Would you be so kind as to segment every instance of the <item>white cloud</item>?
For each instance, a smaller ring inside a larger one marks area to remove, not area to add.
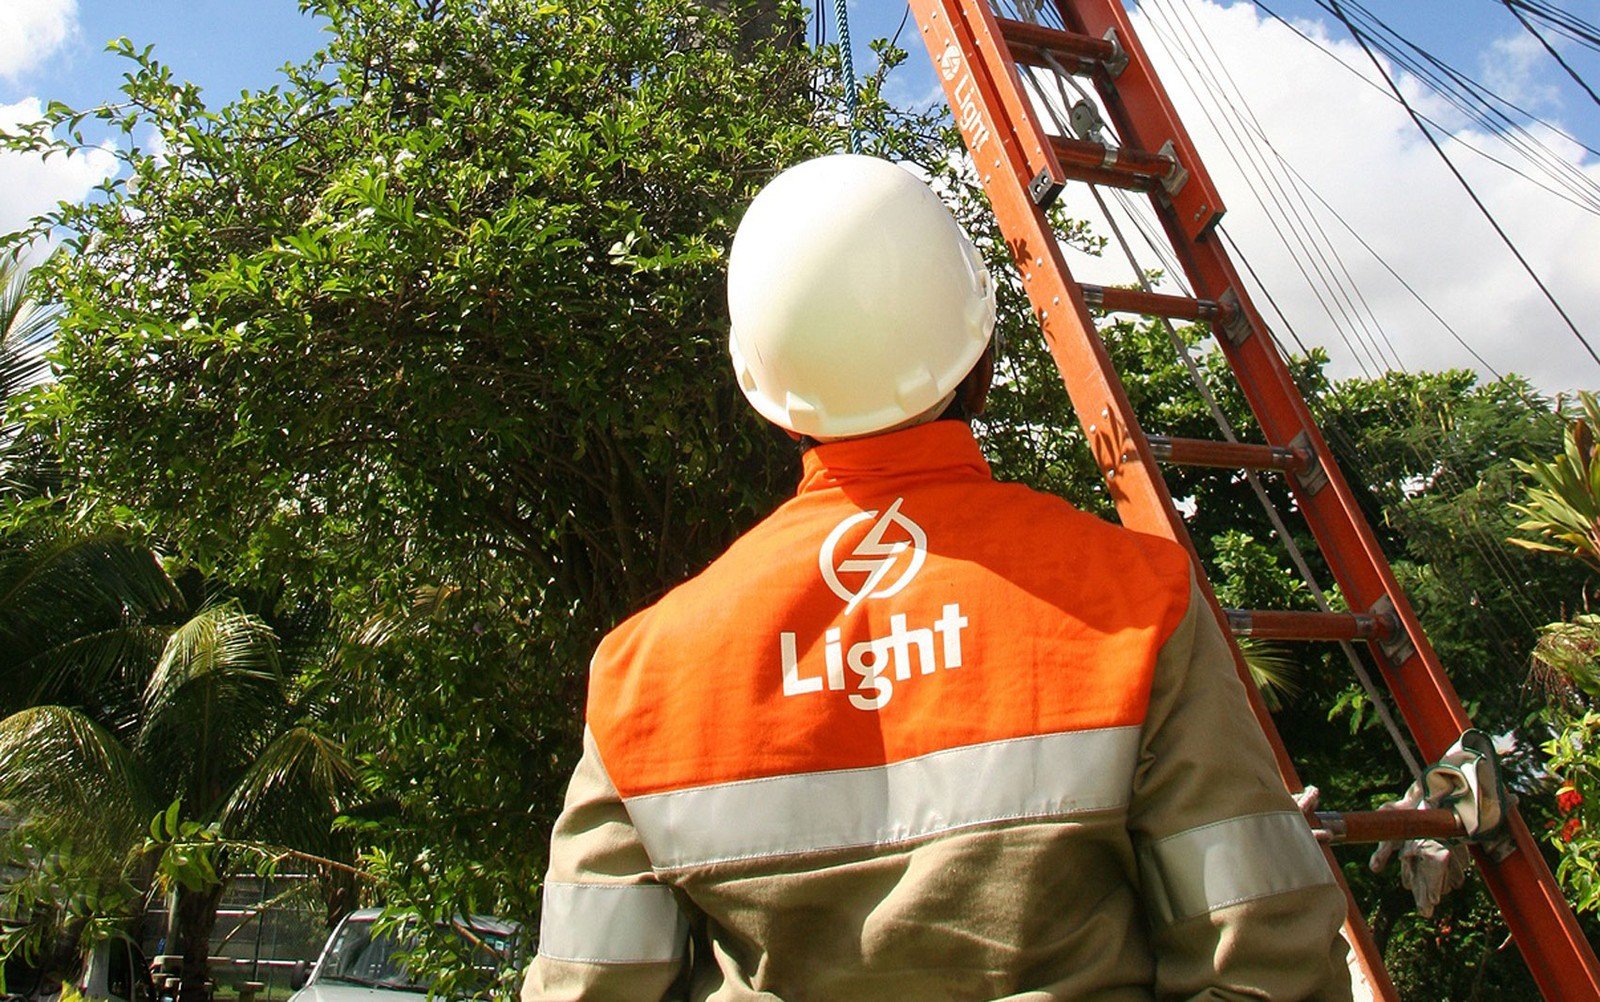
[[[1194,93],[1200,79],[1193,67],[1169,54],[1163,39],[1180,39],[1169,14],[1179,4],[1191,32],[1196,18],[1217,51],[1205,59],[1212,73],[1225,66],[1274,149],[1497,370],[1523,372],[1546,390],[1600,386],[1600,367],[1588,356],[1399,106],[1247,3],[1175,0],[1158,5],[1157,23],[1136,11],[1136,27],[1229,209],[1225,225],[1305,342],[1329,348],[1337,375],[1360,373],[1361,346],[1347,348],[1300,270],[1310,262],[1296,244],[1286,247],[1267,211],[1274,188],[1250,168],[1239,141],[1219,127],[1222,105],[1249,120],[1239,100]],[[1600,217],[1578,208],[1449,141],[1445,147],[1583,333],[1600,346]],[[1482,367],[1308,194],[1303,196],[1406,368]],[[1448,124],[1462,139],[1518,163],[1499,136],[1466,130],[1460,116],[1411,78],[1401,77],[1402,90],[1423,113]],[[1131,274],[1113,248],[1102,262],[1073,261],[1083,280],[1126,283]],[[1600,160],[1570,142],[1545,134],[1571,170],[1600,183]],[[1300,25],[1371,80],[1377,75],[1353,41],[1329,38],[1318,25]],[[1070,185],[1068,210],[1087,219],[1098,216],[1083,185]],[[1323,291],[1334,316],[1365,315],[1360,302]],[[1520,73],[1524,88],[1537,88],[1529,62]],[[1155,264],[1151,252],[1139,245],[1145,267]]]
[[[96,185],[117,171],[117,162],[109,148],[102,147],[66,156],[53,156],[49,160],[13,153],[0,154],[0,233],[10,233],[22,228],[34,217],[46,211],[61,201],[81,202]],[[36,98],[28,98],[13,104],[0,106],[0,129],[15,129],[18,125],[38,120],[42,114],[41,102]]]
[[[15,83],[21,76],[42,64],[76,33],[78,26],[77,0],[3,0],[0,4],[0,76]]]
[[[1492,92],[1510,102],[1532,111],[1560,108],[1559,89],[1552,83],[1538,79],[1538,72],[1550,64],[1550,57],[1539,40],[1524,30],[1516,34],[1495,40],[1480,58],[1480,79]]]

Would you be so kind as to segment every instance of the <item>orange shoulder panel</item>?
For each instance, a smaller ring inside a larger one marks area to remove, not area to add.
[[[940,750],[1009,738],[1143,723],[1155,657],[1187,609],[1190,588],[1188,555],[1174,542],[1130,532],[1079,512],[1058,498],[981,477],[820,489],[794,498],[739,541],[710,568],[623,624],[603,641],[592,664],[587,718],[611,777],[623,797],[777,775],[883,765]]]

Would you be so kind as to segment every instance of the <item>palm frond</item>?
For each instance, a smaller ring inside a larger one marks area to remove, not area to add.
[[[162,776],[168,798],[182,796],[198,817],[211,818],[222,806],[229,789],[289,713],[288,693],[281,674],[275,634],[265,622],[230,603],[206,607],[172,633],[144,691],[144,717],[135,749]]]
[[[1282,709],[1282,700],[1298,693],[1302,687],[1298,679],[1303,667],[1285,652],[1281,646],[1247,638],[1239,638],[1238,645],[1248,668],[1269,710],[1276,711]]]
[[[235,602],[207,606],[172,632],[145,690],[145,712],[152,718],[159,717],[167,703],[186,686],[197,681],[209,683],[280,681],[277,639],[270,626],[258,617],[242,611]]]
[[[146,674],[163,651],[169,632],[166,628],[139,623],[126,623],[103,629],[77,633],[62,641],[54,643],[7,669],[19,683],[31,682],[25,690],[21,684],[12,686],[22,703],[15,708],[59,700],[62,695],[98,696],[101,702],[122,698],[122,694],[141,695]],[[0,712],[4,712],[4,701],[0,699]]]
[[[50,371],[46,352],[54,336],[58,311],[41,305],[27,294],[28,277],[14,254],[0,256],[0,501],[28,496],[56,482],[60,468],[46,442],[23,426],[15,407],[23,392],[45,381]]]
[[[349,759],[342,744],[304,725],[290,728],[271,742],[234,786],[220,817],[229,836],[259,838],[313,850],[329,844],[333,819],[359,790],[354,763]]]
[[[0,719],[0,810],[40,825],[69,830],[104,832],[107,839],[124,845],[137,837],[154,810],[145,779],[141,761],[108,731],[76,709],[54,705],[34,707]]]
[[[119,614],[126,612],[143,615],[182,607],[183,597],[154,554],[115,533],[82,534],[66,531],[53,535],[17,531],[0,540],[0,637],[15,645],[35,631],[59,625],[63,616]]]
[[[14,253],[0,256],[0,410],[22,390],[38,382],[49,371],[44,352],[55,332],[59,310],[41,304],[28,294],[29,276]]]

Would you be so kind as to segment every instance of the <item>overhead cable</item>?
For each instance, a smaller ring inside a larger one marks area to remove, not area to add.
[[[1455,133],[1440,122],[1416,109],[1412,109],[1416,116],[1429,125],[1448,135],[1464,148],[1535,186],[1589,213],[1600,215],[1600,200],[1590,193],[1587,202],[1579,200],[1584,194],[1573,195],[1570,181],[1551,180],[1565,185],[1568,191],[1559,190],[1503,160],[1459,134]],[[1351,73],[1364,85],[1382,94],[1388,100],[1401,103],[1392,91],[1367,77],[1316,38],[1308,34],[1293,22],[1277,12],[1263,0],[1254,0],[1256,6],[1269,16]],[[1447,93],[1442,95],[1466,115],[1493,132],[1493,125],[1471,109],[1456,103],[1457,98]],[[1531,156],[1520,142],[1501,136],[1502,140],[1525,157]],[[1593,182],[1585,178],[1585,182],[1592,186]]]
[[[1324,281],[1337,288],[1342,286],[1336,271],[1349,281],[1358,303],[1368,305],[1314,212],[1300,192],[1308,190],[1427,308],[1476,359],[1482,357],[1365,242],[1291,166],[1267,137],[1247,98],[1227,69],[1229,61],[1220,56],[1198,19],[1192,19],[1194,28],[1192,34],[1167,7],[1185,9],[1182,3],[1163,5],[1160,0],[1147,0],[1144,10],[1158,38],[1166,39],[1154,14],[1164,12],[1194,47],[1189,49],[1170,41],[1166,44],[1179,76],[1190,79],[1197,94],[1208,95],[1201,111],[1221,136],[1222,132],[1209,110],[1214,106],[1234,137],[1234,142],[1224,142],[1223,151],[1249,179],[1250,171],[1233,152],[1236,146],[1244,150],[1262,181],[1251,182],[1250,189],[1271,197],[1263,199],[1262,207],[1282,240],[1285,229],[1277,224],[1273,213],[1282,213],[1290,222],[1288,229],[1314,249],[1304,254],[1313,271],[1323,272]],[[1483,561],[1512,598],[1516,613],[1531,630],[1534,623],[1516,597],[1519,577],[1498,547],[1499,539],[1477,527],[1465,534],[1467,544]],[[1404,446],[1423,470],[1430,469],[1440,488],[1452,496],[1470,489],[1451,465],[1407,439]],[[1331,432],[1340,432],[1348,462],[1370,464],[1375,462],[1357,437],[1338,428],[1332,413],[1319,406]],[[1378,403],[1387,414],[1387,421],[1399,428],[1409,420],[1396,401],[1380,394]],[[1260,290],[1279,316],[1283,327],[1305,351],[1304,343],[1294,325],[1290,323],[1268,289]],[[1249,259],[1234,245],[1233,255],[1248,271],[1258,287],[1262,285]],[[1510,649],[1503,631],[1496,629],[1495,641],[1502,651]],[[1224,223],[1216,232],[1232,246]],[[1368,378],[1378,382],[1387,374],[1367,372]],[[1260,153],[1261,146],[1270,151],[1277,164]],[[1286,192],[1282,199],[1270,195],[1273,188]],[[1381,335],[1382,323],[1372,314],[1372,322]],[[1317,403],[1316,394],[1307,386],[1308,399]],[[1499,378],[1499,373],[1486,364],[1485,368]],[[1274,167],[1291,176],[1282,178]],[[1211,55],[1199,51],[1202,43]],[[1332,317],[1336,332],[1339,318]],[[1355,309],[1348,296],[1344,302]],[[1298,226],[1292,222],[1304,216]]]
[[[1507,8],[1529,34],[1534,38],[1574,81],[1596,104],[1600,106],[1600,97],[1574,69],[1559,52],[1529,21],[1513,0],[1503,0]]]
[[[1365,36],[1358,30],[1345,13],[1340,0],[1331,0],[1332,10],[1356,40],[1419,129],[1479,210],[1592,359],[1600,365],[1600,354],[1579,329],[1494,216],[1456,166],[1401,92],[1387,69],[1372,51]]]
[[[1169,10],[1165,13],[1195,48],[1183,48],[1168,42],[1168,49],[1176,59],[1176,67],[1180,75],[1187,78],[1186,66],[1201,76],[1196,91],[1208,94],[1218,113],[1235,138],[1235,143],[1223,145],[1226,155],[1245,171],[1232,147],[1236,145],[1242,148],[1268,184],[1252,183],[1251,188],[1259,192],[1266,188],[1275,188],[1286,193],[1282,200],[1268,192],[1272,204],[1263,204],[1269,219],[1282,238],[1282,230],[1272,218],[1273,206],[1291,221],[1290,229],[1312,249],[1305,255],[1311,259],[1312,270],[1321,272],[1324,281],[1343,292],[1353,293],[1355,300],[1365,307],[1378,334],[1399,360],[1395,348],[1384,333],[1382,324],[1371,310],[1354,279],[1333,247],[1316,214],[1301,194],[1301,188],[1311,188],[1292,168],[1266,137],[1260,122],[1256,119],[1247,96],[1238,86],[1227,69],[1228,63],[1215,48],[1198,19],[1191,18],[1194,28],[1193,34],[1178,20],[1179,14]],[[1467,541],[1511,595],[1515,595],[1518,581],[1516,574],[1497,547],[1498,539],[1489,539],[1483,531],[1466,533]],[[1407,442],[1407,448],[1422,468],[1432,468],[1442,487],[1450,494],[1463,493],[1469,488],[1453,470],[1448,462],[1440,462],[1434,455],[1426,455],[1413,443]],[[1392,425],[1401,426],[1406,420],[1396,402],[1383,396],[1382,405]],[[1353,462],[1358,454],[1366,464],[1372,462],[1355,436],[1346,433],[1347,455]],[[1262,145],[1270,150],[1280,166],[1299,181],[1298,185],[1287,179],[1281,179],[1272,162],[1259,152]],[[1476,358],[1482,358],[1446,323],[1445,328]],[[1299,335],[1279,310],[1285,329],[1301,344]],[[1520,602],[1516,602],[1517,612],[1531,629],[1533,624]],[[1147,0],[1146,16],[1153,14],[1161,0]],[[1438,314],[1402,280],[1404,284],[1437,319]],[[1235,256],[1249,268],[1249,262],[1235,246]],[[1160,26],[1152,16],[1150,24],[1161,38]],[[1217,128],[1207,106],[1201,105],[1206,117]],[[1343,300],[1352,311],[1355,304],[1347,293]],[[1181,2],[1169,5],[1180,12],[1186,7]],[[1211,58],[1198,50],[1203,42]],[[1331,207],[1317,194],[1318,200],[1331,212]],[[1505,650],[1504,637],[1496,637],[1497,642]],[[1227,240],[1225,224],[1218,232]],[[1376,376],[1368,375],[1375,381],[1384,377],[1381,373]],[[1345,281],[1341,282],[1335,271],[1342,273]],[[1332,414],[1325,412],[1324,420],[1331,420]],[[1348,223],[1343,224],[1359,239]],[[1295,219],[1302,219],[1298,226],[1292,225]],[[1371,252],[1370,246],[1363,240],[1362,244]],[[1224,93],[1225,88],[1231,88],[1232,94]],[[1493,366],[1485,366],[1489,371],[1494,372]],[[1374,253],[1387,268],[1387,263]]]
[[[1543,169],[1571,191],[1594,202],[1600,202],[1600,184],[1567,158],[1554,150],[1526,128],[1522,121],[1538,124],[1594,155],[1600,156],[1600,151],[1558,126],[1507,99],[1391,28],[1357,0],[1344,1],[1364,27],[1366,40],[1535,165]],[[1314,0],[1320,7],[1349,24],[1351,20],[1332,9],[1326,0]]]
[[[1363,316],[1364,299],[1318,221],[1293,186],[1285,183],[1252,140],[1240,115],[1231,113],[1238,107],[1253,116],[1243,92],[1237,86],[1197,21],[1193,32],[1177,19],[1181,3],[1164,12],[1182,38],[1167,41],[1168,48],[1180,62],[1179,71],[1184,76],[1183,62],[1193,69],[1201,90],[1212,99],[1201,104],[1202,114],[1224,141],[1221,149],[1250,183],[1250,188],[1264,196],[1262,207],[1267,220],[1328,315],[1329,320],[1349,348],[1350,341],[1339,327],[1344,322],[1374,368],[1361,367],[1370,378],[1389,368],[1404,368],[1393,345],[1368,306]],[[1205,43],[1214,58],[1208,60],[1198,46]],[[1318,287],[1318,280],[1334,306],[1331,310]],[[1159,36],[1164,33],[1153,17],[1149,23]],[[1236,149],[1243,152],[1248,164],[1235,154]],[[1220,73],[1213,70],[1213,65],[1222,65]],[[1296,207],[1296,198],[1306,211]]]
[[[1511,0],[1517,8],[1544,22],[1557,32],[1574,41],[1589,48],[1600,51],[1600,28],[1570,12],[1543,0]]]

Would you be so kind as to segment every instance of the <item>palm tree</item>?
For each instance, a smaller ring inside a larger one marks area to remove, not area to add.
[[[342,854],[331,825],[354,791],[354,770],[341,746],[318,727],[319,703],[327,702],[327,685],[312,667],[286,665],[278,636],[266,622],[231,600],[201,606],[174,627],[142,626],[165,634],[165,641],[134,687],[126,676],[87,678],[105,664],[130,663],[121,650],[98,650],[106,641],[92,636],[48,671],[40,696],[96,694],[73,705],[43,701],[0,719],[0,803],[25,809],[18,831],[51,845],[66,846],[103,866],[117,860],[122,876],[147,883],[156,861],[139,857],[150,819],[171,803],[181,803],[184,818],[211,826],[224,838],[266,841],[321,855]],[[184,998],[202,997],[211,930],[230,864],[249,864],[224,852],[211,861],[215,880],[176,884],[171,941],[184,958]]]
[[[42,482],[53,469],[39,437],[28,433],[12,418],[12,404],[26,390],[44,380],[49,371],[45,351],[53,338],[57,311],[39,305],[27,292],[28,273],[13,254],[0,256],[0,504],[25,493],[37,492]]]
[[[352,766],[321,722],[331,701],[335,652],[325,614],[283,616],[279,631],[235,598],[219,597],[193,572],[174,580],[158,554],[117,530],[86,529],[67,515],[49,436],[30,430],[15,418],[17,397],[48,374],[43,352],[53,331],[53,313],[30,304],[15,260],[0,260],[0,478],[0,815],[11,827],[0,836],[0,863],[20,864],[31,879],[10,881],[9,908],[31,911],[38,943],[74,951],[88,914],[128,901],[114,891],[148,891],[157,860],[141,852],[153,815],[177,801],[186,819],[210,825],[228,837],[277,841],[321,856],[346,852],[331,827],[354,788]],[[209,942],[229,860],[212,882],[177,886],[172,940],[185,958],[184,996],[198,999],[204,983]]]

